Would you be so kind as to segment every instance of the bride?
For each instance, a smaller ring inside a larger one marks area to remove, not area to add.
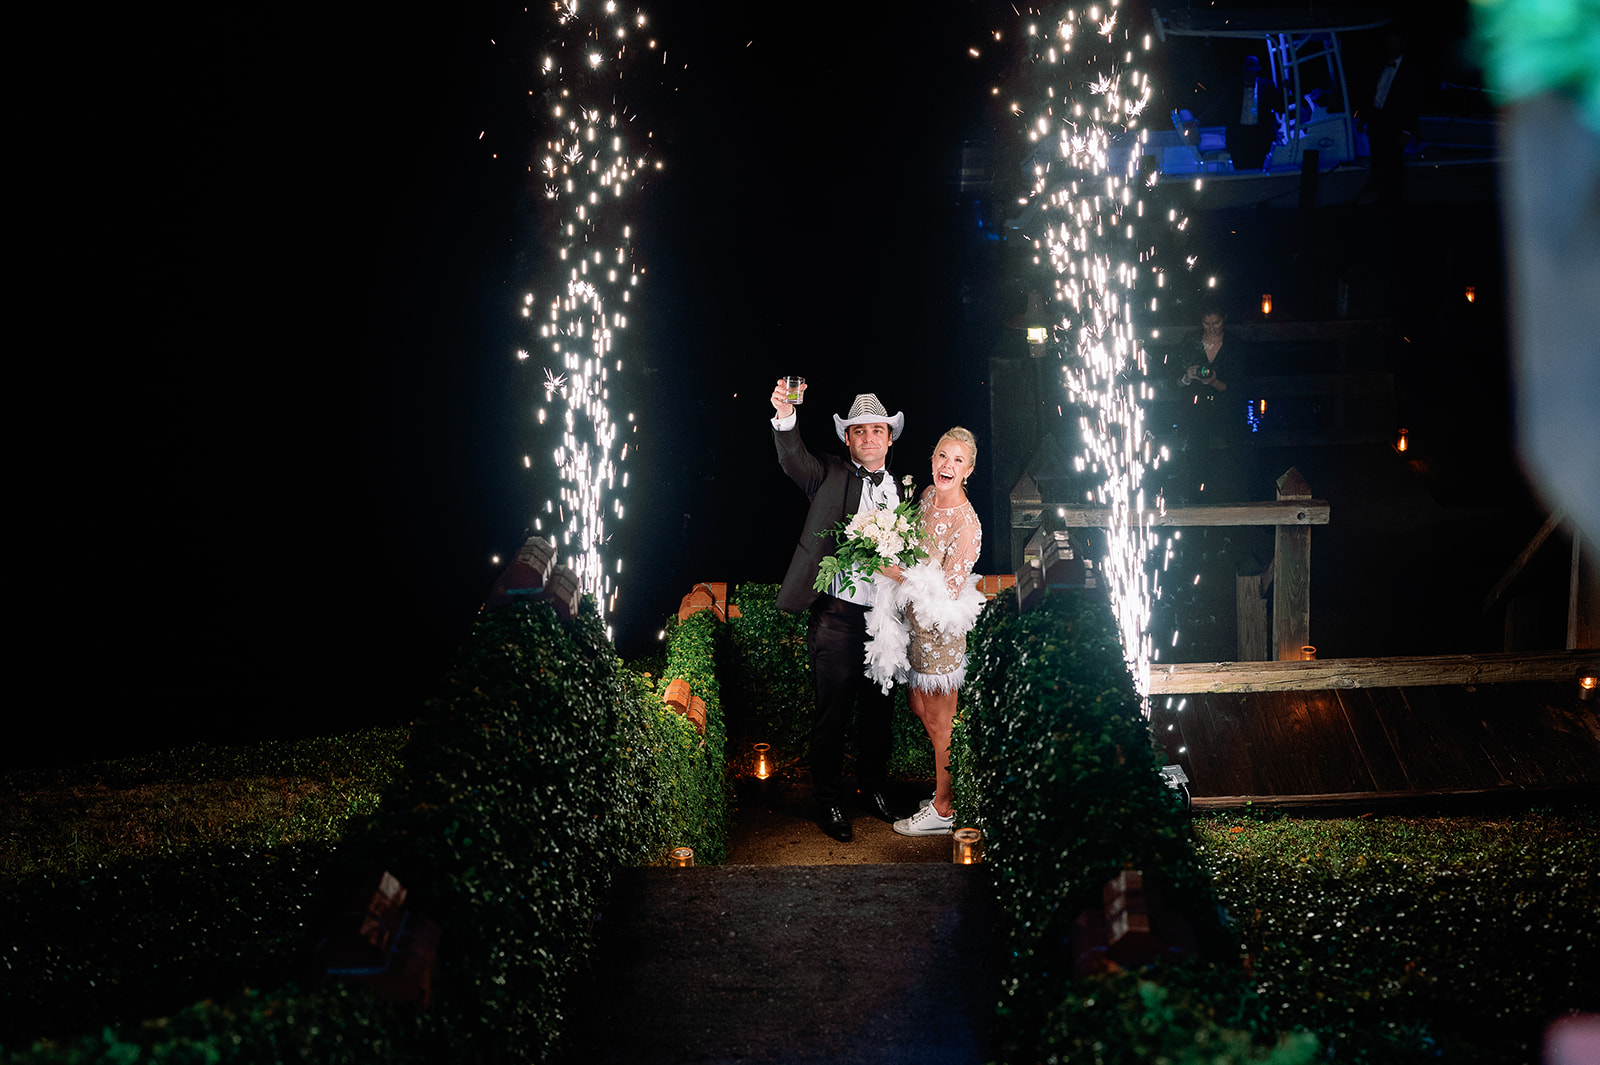
[[[934,747],[936,794],[913,816],[894,823],[895,832],[911,836],[951,834],[954,816],[949,768],[949,745],[958,692],[966,677],[966,635],[986,602],[972,571],[981,547],[981,523],[964,490],[976,456],[976,441],[971,431],[956,426],[940,437],[931,459],[933,482],[919,500],[923,546],[929,556],[908,570],[892,565],[873,578],[878,585],[876,604],[868,615],[867,674],[886,689],[896,680],[908,681],[910,708],[923,724]]]

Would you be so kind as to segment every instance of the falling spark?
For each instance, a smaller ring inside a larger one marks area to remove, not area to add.
[[[615,609],[622,560],[602,557],[614,534],[607,521],[621,521],[627,474],[618,469],[628,451],[617,452],[619,430],[608,403],[614,386],[609,365],[621,371],[617,350],[627,317],[609,307],[627,303],[641,273],[634,265],[633,229],[627,218],[629,195],[647,171],[660,169],[661,161],[649,158],[650,137],[626,106],[623,80],[632,63],[656,47],[656,41],[633,43],[632,33],[646,25],[642,12],[623,13],[615,3],[591,4],[560,0],[553,5],[556,23],[538,69],[550,104],[533,165],[557,239],[545,279],[551,291],[539,312],[532,292],[523,297],[523,317],[539,320],[538,334],[551,364],[542,368],[545,402],[566,404],[547,419],[545,407],[537,408],[534,420],[540,434],[560,434],[544,448],[556,469],[556,497],[544,500],[544,514],[559,516],[550,532],[585,593],[592,594],[603,617]],[[518,362],[529,363],[527,351],[518,351]]]
[[[1143,481],[1152,448],[1141,401],[1149,397],[1147,358],[1132,322],[1135,308],[1152,302],[1138,292],[1160,286],[1160,269],[1143,264],[1156,253],[1141,195],[1148,184],[1138,173],[1138,117],[1152,97],[1149,77],[1127,66],[1132,53],[1113,50],[1119,0],[1112,0],[1104,16],[1099,6],[1063,12],[1052,31],[1035,21],[1018,35],[1027,54],[1017,68],[1030,84],[1015,86],[1013,114],[1024,117],[1033,185],[1024,203],[1055,313],[1052,347],[1062,361],[1065,396],[1077,412],[1081,450],[1073,465],[1101,479],[1085,498],[1108,511],[1105,553],[1099,561],[1127,660],[1141,695],[1149,693],[1149,666],[1154,654],[1150,632],[1151,600],[1160,597],[1154,518],[1163,510],[1160,500],[1146,500]],[[1188,222],[1172,213],[1167,222],[1178,229]]]

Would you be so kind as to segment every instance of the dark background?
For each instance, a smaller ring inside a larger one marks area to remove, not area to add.
[[[543,218],[526,169],[544,118],[536,65],[548,18],[542,8],[483,1],[414,15],[369,5],[334,15],[183,7],[32,22],[21,35],[43,62],[16,102],[20,287],[10,381],[6,672],[15,764],[69,760],[185,741],[312,733],[410,717],[433,691],[495,575],[556,483],[530,415],[542,381],[539,341],[519,315],[525,292],[551,293]],[[925,454],[946,426],[965,423],[981,438],[975,498],[990,493],[988,358],[1020,342],[1006,324],[1027,297],[1007,276],[998,230],[1010,169],[988,203],[956,194],[963,143],[1010,145],[1012,123],[986,87],[1005,72],[1005,49],[965,52],[1013,12],[963,3],[772,10],[736,4],[675,4],[650,14],[669,61],[630,84],[630,105],[655,132],[668,168],[635,194],[638,260],[647,272],[616,348],[630,368],[613,387],[612,411],[641,424],[613,549],[626,563],[614,624],[623,655],[641,655],[695,581],[779,580],[805,503],[771,459],[767,394],[776,375],[801,372],[812,383],[801,429],[817,449],[836,445],[828,416],[868,390],[908,417],[893,465],[926,477]]]
[[[526,170],[543,114],[535,65],[548,15],[493,1],[409,15],[375,5],[330,16],[188,7],[34,21],[25,34],[49,59],[22,98],[19,164],[27,185],[15,204],[27,242],[10,395],[6,670],[16,737],[8,761],[62,761],[182,741],[318,731],[410,716],[433,690],[505,557],[519,546],[534,508],[556,489],[552,472],[521,458],[549,454],[530,422],[541,351],[519,313],[525,292],[550,292],[539,213]],[[953,26],[934,37],[911,8],[861,19],[819,9],[786,17],[699,4],[651,15],[672,62],[635,86],[670,169],[637,193],[640,260],[648,272],[617,348],[633,370],[613,393],[614,412],[635,411],[642,427],[615,549],[628,567],[615,621],[624,654],[647,652],[678,599],[696,580],[778,579],[802,502],[769,457],[767,390],[777,374],[802,372],[813,381],[807,436],[826,447],[825,415],[865,389],[912,413],[908,446],[931,448],[934,422],[979,421],[980,362],[950,367],[952,224],[934,175],[955,167],[948,143],[973,117],[952,106],[972,89],[952,75]]]

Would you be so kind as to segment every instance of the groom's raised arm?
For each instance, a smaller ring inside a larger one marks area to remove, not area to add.
[[[821,486],[826,475],[825,465],[805,447],[796,428],[798,419],[796,407],[787,401],[788,390],[784,379],[779,379],[770,399],[776,413],[771,422],[780,467],[801,489],[809,499],[814,497]]]

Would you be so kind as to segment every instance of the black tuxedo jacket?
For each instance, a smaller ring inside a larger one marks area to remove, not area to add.
[[[782,611],[797,612],[808,610],[821,594],[813,588],[823,559],[835,551],[837,544],[831,537],[818,535],[832,529],[842,520],[855,514],[860,504],[861,482],[854,474],[854,464],[838,456],[828,455],[819,459],[806,448],[797,429],[773,432],[780,467],[807,495],[810,505],[802,532],[775,602]]]

